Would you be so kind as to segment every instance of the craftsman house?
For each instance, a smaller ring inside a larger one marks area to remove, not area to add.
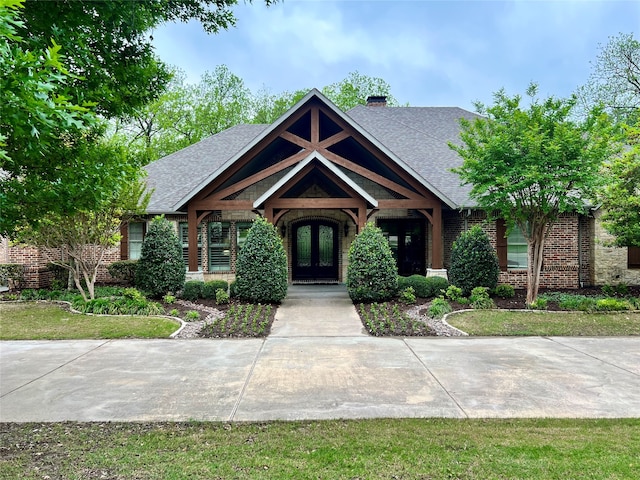
[[[522,288],[526,282],[526,242],[518,230],[506,236],[503,222],[486,223],[484,214],[469,197],[470,186],[460,186],[460,180],[450,169],[461,164],[461,158],[447,146],[449,141],[459,142],[459,118],[473,119],[477,115],[459,108],[441,107],[387,107],[385,97],[370,97],[367,106],[358,106],[345,113],[314,89],[272,125],[238,125],[147,165],[148,185],[153,192],[146,219],[130,223],[123,233],[121,247],[112,259],[138,259],[148,220],[159,213],[174,222],[183,246],[185,265],[191,278],[234,278],[236,260],[254,218],[263,216],[273,223],[282,236],[289,263],[289,280],[293,283],[340,283],[346,280],[348,249],[354,238],[367,222],[373,222],[382,229],[392,248],[401,275],[446,275],[452,244],[457,235],[474,224],[482,224],[496,247],[502,271],[500,281]],[[596,219],[596,214],[566,214],[554,227],[546,245],[541,285],[545,287],[574,288],[584,285],[625,282],[629,284],[640,284],[640,261],[637,249],[615,249],[604,247],[596,237],[605,235]],[[13,249],[7,247],[7,261],[17,262]]]

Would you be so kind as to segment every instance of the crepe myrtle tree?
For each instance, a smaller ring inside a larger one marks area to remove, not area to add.
[[[472,184],[471,196],[479,205],[496,218],[505,219],[508,231],[515,226],[521,229],[528,245],[527,304],[534,302],[538,293],[545,241],[561,213],[582,211],[600,183],[602,164],[614,154],[613,128],[608,117],[599,106],[591,109],[585,119],[580,122],[573,120],[572,113],[576,103],[575,97],[560,99],[552,97],[541,100],[537,97],[538,86],[531,83],[526,92],[530,105],[524,108],[521,95],[508,96],[503,89],[494,94],[494,103],[490,108],[478,103],[475,108],[483,117],[472,121],[461,119],[461,143],[448,145],[464,159],[462,166],[452,170],[461,176],[462,184]]]

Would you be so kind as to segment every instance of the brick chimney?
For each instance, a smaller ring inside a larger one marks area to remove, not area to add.
[[[387,97],[385,96],[368,96],[366,105],[369,107],[386,107],[387,103]]]

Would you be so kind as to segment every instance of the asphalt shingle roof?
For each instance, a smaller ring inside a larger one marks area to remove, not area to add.
[[[371,107],[359,106],[349,111],[346,115],[422,178],[425,183],[432,186],[435,194],[457,207],[473,206],[474,202],[469,197],[470,186],[460,186],[460,179],[450,169],[461,165],[463,159],[448,147],[448,141],[459,143],[459,119],[463,117],[470,119],[477,118],[477,114],[455,107]],[[148,173],[147,185],[154,190],[148,209],[149,213],[169,213],[175,211],[179,202],[196,189],[215,172],[267,129],[269,125],[255,125],[238,125],[156,161],[145,167]]]
[[[251,124],[235,126],[160,159],[146,166],[148,188],[154,190],[147,211],[151,213],[170,213],[175,211],[175,204],[195,188],[199,186],[201,182],[212,174],[267,128],[268,125]]]

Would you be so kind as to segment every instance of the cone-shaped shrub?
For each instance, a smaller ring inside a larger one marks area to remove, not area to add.
[[[255,302],[280,302],[287,295],[288,281],[288,271],[286,254],[281,239],[273,225],[263,218],[257,218],[248,233],[247,238],[238,256],[236,267],[236,280],[235,289],[238,297],[244,300]]]
[[[379,228],[369,222],[362,231],[356,237],[349,250],[348,257],[349,263],[347,273],[347,287],[349,295],[354,302],[373,302],[389,300],[397,293],[397,266],[389,245]]]
[[[448,273],[450,283],[462,289],[463,295],[468,296],[475,287],[486,287],[493,290],[497,285],[499,273],[499,264],[497,255],[487,235],[477,224],[466,232],[461,233],[452,246],[451,259],[451,265]]]
[[[176,292],[182,289],[185,282],[186,270],[182,255],[182,246],[170,222],[162,216],[153,219],[141,247],[141,254],[137,265],[135,282],[137,286],[148,293],[153,297],[159,297],[169,292]]]

